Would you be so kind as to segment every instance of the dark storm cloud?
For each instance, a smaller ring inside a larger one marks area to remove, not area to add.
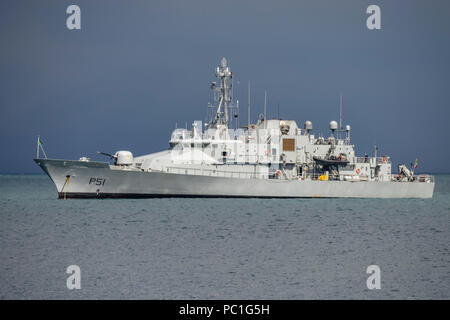
[[[236,91],[242,107],[246,107],[248,79],[252,81],[252,114],[254,120],[263,110],[264,90],[268,90],[269,116],[276,116],[279,103],[281,116],[298,120],[300,125],[306,120],[312,120],[316,132],[327,134],[328,121],[338,119],[339,91],[344,94],[344,123],[352,125],[352,137],[359,153],[372,152],[375,142],[383,154],[390,154],[395,164],[418,158],[421,171],[448,172],[447,162],[450,152],[447,147],[450,92],[449,88],[450,26],[448,1],[176,1],[27,1],[8,0],[0,2],[0,149],[0,172],[40,172],[32,161],[35,150],[35,135],[40,134],[43,138],[48,156],[56,158],[78,158],[83,155],[93,157],[96,150],[111,152],[126,148],[137,154],[153,152],[165,148],[176,121],[181,125],[204,119],[209,95],[208,86],[213,79],[213,70],[223,55],[229,59],[235,77]],[[82,30],[70,32],[66,27],[66,7],[74,3],[81,7]],[[382,30],[371,31],[366,28],[366,9],[371,3],[381,6]],[[241,121],[247,122],[245,109]]]

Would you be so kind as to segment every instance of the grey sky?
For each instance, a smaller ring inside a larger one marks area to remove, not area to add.
[[[445,0],[347,1],[133,1],[46,1],[2,0],[0,7],[0,173],[18,173],[41,172],[32,160],[35,154],[36,135],[41,134],[48,157],[77,159],[82,156],[105,159],[94,154],[97,150],[112,152],[123,148],[137,155],[165,149],[176,120],[180,126],[205,119],[210,82],[214,80],[214,69],[223,55],[229,59],[235,80],[235,93],[241,104],[241,123],[246,123],[247,82],[252,81],[252,118],[263,112],[264,90],[268,91],[268,115],[276,116],[279,103],[281,117],[297,120],[301,126],[305,120],[313,121],[315,133],[328,134],[328,121],[338,119],[339,91],[344,95],[344,123],[352,125],[352,139],[359,153],[373,153],[373,144],[379,145],[380,153],[391,155],[394,164],[409,163],[418,157],[420,171],[448,172],[450,100],[450,2]],[[66,9],[71,3],[81,6],[82,31],[69,31],[66,27]],[[381,6],[381,30],[371,31],[366,28],[366,9],[371,3]]]

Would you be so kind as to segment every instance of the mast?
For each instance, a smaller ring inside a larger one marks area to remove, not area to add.
[[[36,154],[36,158],[39,159],[39,145],[40,137],[38,134],[37,139],[37,147]]]
[[[236,129],[240,128],[239,127],[239,121],[240,123],[239,114],[239,100],[236,100],[236,103],[237,115],[235,116],[236,120]]]
[[[211,88],[214,92],[218,94],[218,104],[216,114],[214,118],[210,122],[210,127],[214,128],[220,126],[224,126],[228,129],[229,121],[229,109],[232,102],[232,73],[228,65],[227,61],[225,57],[223,57],[220,66],[216,68],[215,75],[220,81],[220,86],[217,87],[214,82]]]
[[[251,103],[250,96],[250,81],[249,79],[248,86],[248,129],[250,125],[250,101]]]
[[[339,129],[341,130],[343,129],[342,124],[342,93],[340,93],[340,102],[339,117],[340,121],[339,119]]]
[[[342,91],[340,94],[339,114],[339,137],[338,137],[340,140],[341,136],[341,131],[343,130],[342,123]]]
[[[267,91],[265,91],[264,107],[264,128],[267,128],[266,122],[267,122],[266,112],[267,110]]]

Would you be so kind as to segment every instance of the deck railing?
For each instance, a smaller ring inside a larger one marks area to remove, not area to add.
[[[164,171],[168,173],[181,174],[193,175],[208,176],[220,177],[235,178],[239,178],[246,179],[244,178],[255,179],[268,179],[268,174],[266,173],[254,172],[250,172],[234,171],[214,169],[204,168],[188,168],[170,167],[166,167]]]
[[[192,168],[166,167],[163,172],[178,174],[195,175],[206,176],[221,177],[247,179],[283,179],[294,180],[298,179],[318,181],[322,180],[333,181],[340,181],[340,176],[334,176],[330,175],[326,176],[322,173],[307,173],[302,177],[290,176],[286,177],[282,170],[280,176],[273,173],[234,171],[204,168]],[[391,176],[391,181],[398,182],[417,182],[434,183],[434,176],[428,175],[419,175],[415,176],[411,179],[409,179],[403,175],[393,174]],[[360,179],[354,181],[369,181],[368,177],[364,176],[358,176]]]
[[[392,174],[392,181],[402,182],[406,181],[411,182],[423,183],[424,182],[429,183],[433,183],[436,181],[435,180],[434,176],[430,175],[424,175],[426,174],[421,175],[417,175],[412,177],[412,179],[404,175],[396,174]]]
[[[390,157],[376,157],[376,164],[392,163],[391,162]],[[356,163],[370,163],[371,161],[374,157],[356,157]]]

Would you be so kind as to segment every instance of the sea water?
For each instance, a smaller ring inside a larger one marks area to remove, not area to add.
[[[450,175],[437,175],[433,199],[185,199],[179,198],[116,200],[58,200],[56,189],[48,177],[43,175],[0,175],[0,299],[450,299]],[[379,266],[381,289],[368,290],[366,269],[370,264]],[[72,265],[79,265],[81,289],[68,290],[66,269]]]

